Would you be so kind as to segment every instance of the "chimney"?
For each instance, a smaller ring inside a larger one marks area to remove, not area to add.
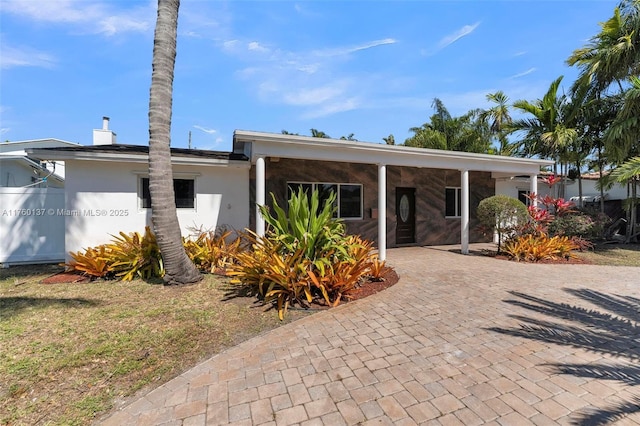
[[[93,129],[93,145],[112,145],[116,144],[116,134],[111,130],[109,130],[109,117],[103,116],[102,129]]]

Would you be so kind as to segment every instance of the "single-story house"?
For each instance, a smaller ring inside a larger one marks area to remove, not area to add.
[[[223,152],[172,148],[172,161],[179,221],[184,236],[197,228],[211,230],[221,226],[231,229],[253,228],[259,235],[265,233],[265,223],[256,205],[270,205],[272,193],[279,204],[284,205],[289,192],[299,187],[318,189],[323,197],[331,190],[337,194],[338,217],[344,220],[349,232],[359,234],[376,242],[382,260],[386,255],[386,248],[411,245],[461,244],[462,253],[467,253],[470,242],[488,241],[492,238],[477,231],[476,209],[480,200],[496,194],[496,179],[525,175],[530,177],[530,192],[537,192],[539,168],[551,165],[550,161],[396,146],[371,143],[237,130],[234,135],[232,152]],[[66,164],[65,207],[64,211],[66,251],[73,251],[103,243],[119,232],[142,231],[150,222],[148,187],[148,146],[98,144],[91,146],[31,150],[29,154],[44,160],[64,160]]]

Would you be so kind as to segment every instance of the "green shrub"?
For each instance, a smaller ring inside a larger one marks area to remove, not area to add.
[[[585,238],[589,237],[592,233],[592,229],[594,222],[589,216],[578,214],[572,214],[558,217],[549,223],[548,228],[549,235],[554,235],[577,236]]]
[[[529,221],[529,214],[525,205],[518,199],[499,194],[482,200],[479,204],[477,211],[477,216],[482,225],[497,232],[498,236],[498,252],[501,252],[501,242],[505,236],[517,229],[517,227]]]

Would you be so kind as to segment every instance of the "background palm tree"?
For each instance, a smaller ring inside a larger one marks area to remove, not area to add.
[[[487,100],[496,104],[487,110],[483,110],[480,114],[480,118],[488,123],[491,132],[497,143],[498,148],[497,155],[511,155],[515,147],[509,143],[507,136],[508,132],[507,130],[509,126],[513,121],[510,115],[509,110],[508,97],[502,91],[486,94]]]
[[[149,185],[151,200],[153,227],[163,259],[165,271],[164,280],[166,284],[185,284],[197,282],[203,278],[186,254],[182,242],[182,238],[176,209],[170,148],[170,139],[173,83],[177,38],[177,27],[179,0],[158,0],[157,24],[155,29],[152,66],[152,77],[149,107]]]
[[[311,135],[312,137],[319,138],[330,138],[330,136],[324,132],[316,129],[315,128],[311,128],[313,129],[310,129]]]
[[[435,98],[432,105],[436,112],[430,117],[430,121],[419,127],[409,128],[415,134],[405,140],[404,145],[413,147],[482,153],[488,153],[491,146],[489,126],[480,118],[480,110],[473,110],[460,117],[453,117],[440,99]]]
[[[640,72],[640,0],[627,0],[621,2],[619,6],[615,8],[613,16],[601,24],[601,31],[591,39],[585,47],[575,50],[566,62],[570,65],[579,67],[581,71],[577,83],[589,85],[593,91],[601,93],[607,90],[612,83],[617,83],[618,87],[622,92],[622,82],[630,76],[637,76]]]
[[[520,132],[524,134],[523,138],[518,142],[519,153],[525,156],[532,156],[537,155],[543,158],[547,158],[555,160],[554,173],[558,174],[558,166],[566,165],[569,159],[568,148],[578,135],[576,129],[570,126],[570,115],[571,111],[565,95],[558,95],[559,86],[563,76],[561,76],[552,82],[543,98],[532,102],[524,100],[514,102],[513,107],[532,116],[514,121],[511,126],[512,132]],[[563,197],[563,186],[561,185],[559,197]],[[566,172],[564,173],[560,170],[562,175],[566,177]]]

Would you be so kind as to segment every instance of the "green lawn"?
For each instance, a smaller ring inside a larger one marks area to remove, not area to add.
[[[305,314],[299,311],[291,311],[284,322],[279,321],[275,312],[255,303],[255,298],[237,297],[225,278],[209,275],[199,284],[186,287],[166,287],[141,281],[127,282],[103,281],[81,284],[41,284],[39,280],[61,269],[53,266],[24,266],[0,270],[0,424],[30,425],[35,424],[87,424],[112,407],[115,399],[130,396],[146,386],[158,386],[213,354]]]
[[[578,253],[579,257],[590,263],[600,265],[623,266],[636,266],[640,267],[640,244],[601,244],[596,246],[594,250]]]

